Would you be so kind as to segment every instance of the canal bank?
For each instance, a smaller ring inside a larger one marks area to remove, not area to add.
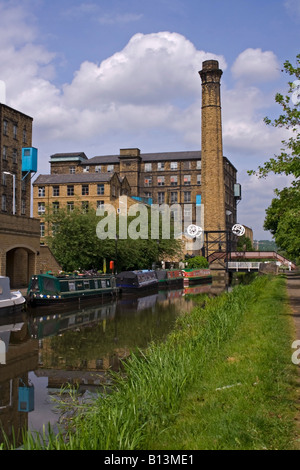
[[[153,449],[256,449],[291,448],[295,443],[295,388],[291,386],[295,378],[295,368],[291,361],[291,340],[293,336],[292,319],[288,314],[285,281],[282,277],[273,278],[261,277],[250,285],[236,287],[233,291],[213,299],[206,298],[205,308],[197,307],[190,313],[179,318],[175,329],[164,342],[152,345],[142,354],[133,355],[125,364],[126,377],[118,378],[115,391],[105,398],[100,397],[84,409],[78,409],[78,416],[73,416],[67,435],[67,443],[62,442],[62,436],[52,435],[47,443],[46,448],[126,450]],[[28,440],[28,448],[43,447],[43,442],[34,444]]]

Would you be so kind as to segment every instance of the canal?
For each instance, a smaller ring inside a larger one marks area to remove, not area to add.
[[[83,397],[87,397],[109,384],[109,370],[118,371],[122,360],[129,356],[131,351],[146,348],[149,342],[163,340],[173,328],[177,317],[185,312],[189,312],[195,304],[195,296],[210,291],[210,285],[201,284],[185,289],[156,291],[137,297],[123,295],[116,300],[101,302],[94,301],[92,305],[76,304],[61,308],[38,307],[25,311],[17,318],[0,318],[0,336],[6,345],[6,354],[0,357],[0,444],[2,441],[1,428],[10,441],[21,430],[40,431],[49,423],[55,427],[60,417],[55,401],[59,396],[62,387],[68,384],[76,386]],[[20,436],[14,444],[21,445]]]

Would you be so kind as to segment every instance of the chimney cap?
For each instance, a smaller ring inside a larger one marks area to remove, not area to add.
[[[207,71],[214,70],[218,70],[219,68],[219,62],[216,60],[207,60],[203,62],[202,63],[202,70]]]

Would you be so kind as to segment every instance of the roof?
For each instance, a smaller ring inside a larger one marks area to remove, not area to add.
[[[59,174],[43,175],[39,175],[33,184],[35,185],[48,184],[55,184],[88,183],[94,183],[109,182],[115,173],[77,173],[75,174]]]
[[[165,161],[188,160],[197,160],[201,159],[201,151],[200,150],[196,151],[192,151],[172,152],[148,153],[141,153],[140,156],[141,160],[146,162],[159,161]],[[95,164],[102,164],[106,163],[111,164],[120,162],[119,155],[107,155],[105,156],[96,156],[88,160],[88,163],[92,165]]]
[[[72,153],[57,153],[50,156],[50,162],[57,161],[61,161],[80,160],[88,160],[88,158],[85,154],[84,152],[74,152]]]

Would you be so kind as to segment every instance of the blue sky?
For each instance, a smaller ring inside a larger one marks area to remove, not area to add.
[[[120,148],[137,147],[143,152],[194,150],[201,148],[201,83],[198,73],[204,59],[218,59],[223,72],[222,83],[223,143],[224,153],[238,169],[238,178],[242,186],[243,199],[238,208],[238,221],[253,228],[255,238],[271,238],[269,233],[262,230],[265,211],[273,196],[273,189],[287,184],[287,178],[271,175],[263,181],[247,175],[247,169],[254,169],[280,150],[284,132],[265,125],[262,119],[266,116],[275,117],[280,111],[274,100],[275,92],[286,90],[288,77],[280,71],[285,60],[293,62],[300,51],[300,0],[128,0],[15,0],[0,0],[0,79],[6,83],[6,104],[34,117],[34,144],[39,150],[39,173],[49,173],[49,155],[59,152],[84,151],[88,157],[106,154],[118,154]]]

